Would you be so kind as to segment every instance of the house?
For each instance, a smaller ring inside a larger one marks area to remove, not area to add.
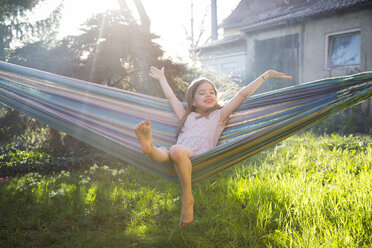
[[[276,83],[269,83],[265,90],[269,90],[328,77],[345,75],[365,71],[372,71],[372,0],[272,0],[268,1],[258,0],[242,0],[220,26],[223,30],[223,38],[214,40],[205,46],[199,47],[194,50],[201,64],[211,68],[238,76],[248,82],[270,68],[281,71],[293,76],[293,81],[280,80]],[[369,107],[372,114],[372,101],[370,100]]]

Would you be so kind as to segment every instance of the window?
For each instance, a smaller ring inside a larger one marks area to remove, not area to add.
[[[329,68],[341,67],[348,66],[359,66],[360,64],[361,45],[360,40],[360,31],[355,31],[357,32],[352,32],[339,34],[335,35],[328,35],[328,57],[327,64]]]

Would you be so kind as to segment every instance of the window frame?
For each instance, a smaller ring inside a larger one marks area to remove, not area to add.
[[[360,28],[355,28],[357,29],[353,29],[336,32],[326,34],[325,41],[325,60],[324,58],[325,64],[325,69],[330,70],[340,69],[347,68],[360,68],[362,59],[360,57],[360,61],[359,64],[350,65],[330,66],[329,62],[330,56],[330,41],[331,37],[335,36],[339,36],[356,33],[359,33],[360,37],[360,55],[362,55],[362,33]]]

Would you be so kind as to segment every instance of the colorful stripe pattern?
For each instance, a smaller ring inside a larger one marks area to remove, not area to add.
[[[178,178],[172,165],[154,163],[141,153],[140,147],[133,130],[137,123],[145,119],[151,119],[154,142],[157,146],[169,147],[176,142],[175,136],[179,121],[168,104],[166,100],[142,94],[109,87],[2,62],[0,62],[0,102],[37,119],[80,140],[128,162],[153,172],[173,182],[178,182]],[[192,158],[193,170],[193,181],[195,182],[213,175],[247,158],[320,121],[342,110],[369,98],[372,94],[372,71],[343,77],[325,79],[294,86],[249,97],[231,116],[219,142],[218,146],[202,154]]]

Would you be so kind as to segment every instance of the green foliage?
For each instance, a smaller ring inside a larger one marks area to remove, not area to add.
[[[95,82],[111,86],[158,96],[163,96],[158,82],[148,76],[149,65],[166,66],[170,85],[182,100],[186,85],[181,76],[186,67],[181,64],[174,63],[170,60],[162,59],[163,51],[152,39],[158,38],[135,23],[128,23],[121,11],[110,11],[98,15],[87,21],[83,28],[84,33],[78,36],[72,36],[59,41],[48,39],[28,44],[10,51],[8,58],[9,62],[47,71],[67,76]],[[49,137],[47,145],[51,148],[51,152],[62,153],[70,148],[65,146],[59,132],[51,131]],[[11,129],[3,131],[9,134],[5,138],[9,139],[21,133],[21,127],[17,133]],[[19,120],[17,125],[26,126],[27,120]],[[71,141],[71,137],[65,139]]]
[[[0,176],[6,176],[23,175],[29,173],[35,172],[43,174],[49,174],[53,172],[58,172],[62,170],[68,170],[72,171],[80,168],[84,168],[85,164],[95,161],[103,161],[105,157],[102,153],[91,149],[74,151],[75,153],[51,153],[49,149],[47,150],[40,148],[39,149],[32,147],[36,144],[31,144],[27,147],[19,143],[12,143],[0,148]]]
[[[12,43],[18,43],[32,42],[36,40],[50,40],[56,36],[56,31],[59,25],[61,9],[61,5],[57,6],[55,10],[45,19],[36,21],[32,23],[27,20],[27,16],[34,7],[46,0],[26,0],[22,1],[0,0],[0,60],[4,60],[9,56],[8,52]]]
[[[315,125],[308,129],[315,133],[320,134],[326,133],[327,134],[337,133],[342,135],[346,134],[361,133],[368,134],[372,134],[372,115],[361,111],[360,108],[352,108],[354,109],[349,109],[335,115]]]
[[[156,36],[148,32],[143,31],[140,26],[133,24],[127,22],[124,15],[119,11],[108,11],[92,18],[86,22],[83,28],[84,32],[82,35],[75,37],[71,47],[76,57],[82,61],[82,72],[79,76],[87,80],[115,87],[138,91],[144,91],[145,87],[143,86],[144,80],[148,79],[148,73],[149,67],[155,63],[157,59],[161,57],[163,52],[157,44],[152,41]]]
[[[24,147],[18,147],[18,145],[12,146],[9,144],[4,147],[0,148],[1,155],[0,156],[0,164],[6,164],[6,166],[11,167],[16,164],[34,164],[38,165],[39,164],[43,161],[48,160],[49,156],[42,152],[38,152],[34,150],[24,149]]]
[[[26,123],[24,119],[26,118],[24,115],[16,111],[12,110],[8,110],[5,115],[0,118],[0,142],[8,141],[12,139],[15,136],[17,136],[23,133],[26,128]]]
[[[24,114],[9,108],[2,108],[3,114],[0,115],[0,144],[3,143],[9,142],[14,139],[15,139],[25,133],[27,129],[38,128],[41,124],[34,119],[28,117]]]
[[[193,185],[195,201],[195,220],[191,226],[180,230],[177,225],[181,207],[180,187],[135,167],[117,162],[109,163],[97,163],[75,171],[44,175],[33,173],[22,176],[0,178],[0,238],[4,247],[48,247],[52,246],[71,247],[81,246],[92,247],[145,247],[370,247],[372,243],[371,193],[372,189],[372,143],[370,136],[316,136],[308,133],[288,139],[277,146],[213,177]]]
[[[45,174],[53,172],[58,172],[62,170],[72,170],[82,168],[87,164],[100,161],[101,162],[109,160],[116,161],[113,158],[67,135],[62,134],[54,129],[39,127],[38,128],[29,126],[22,135],[13,138],[11,142],[3,142],[4,145],[0,146],[0,176],[22,175],[27,173],[34,172]]]
[[[24,16],[26,11],[32,9],[40,2],[44,0],[25,0],[21,1],[7,0],[0,0],[0,21],[16,16]]]
[[[25,46],[12,50],[9,56],[9,62],[80,79],[115,87],[157,96],[164,96],[157,82],[148,75],[151,64],[160,67],[164,66],[171,86],[179,97],[183,98],[186,84],[182,75],[187,69],[186,65],[173,62],[169,59],[162,59],[163,52],[158,44],[153,41],[157,36],[148,32],[135,23],[128,23],[121,11],[107,11],[91,18],[82,27],[83,34],[76,36],[69,36],[60,41],[49,40],[26,44]]]

